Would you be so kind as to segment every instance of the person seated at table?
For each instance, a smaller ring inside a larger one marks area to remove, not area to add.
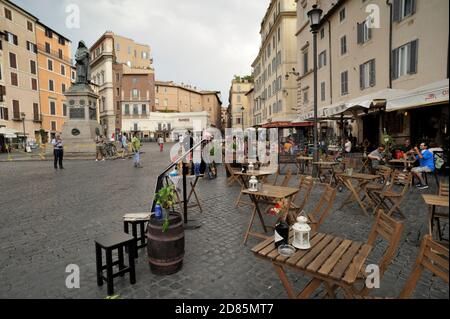
[[[381,145],[380,146],[369,154],[368,157],[371,160],[372,164],[372,169],[376,169],[380,166],[378,165],[384,165],[386,160],[385,147]]]
[[[428,189],[429,187],[425,182],[424,178],[422,173],[430,173],[434,172],[435,168],[434,161],[434,157],[432,152],[428,150],[428,146],[427,143],[420,143],[420,150],[416,146],[414,149],[416,159],[419,161],[420,165],[411,169],[412,173],[418,178],[420,182],[415,186],[419,189]]]
[[[351,153],[352,149],[352,143],[349,138],[347,138],[344,145],[345,153]]]
[[[284,145],[284,150],[286,154],[291,154],[291,149],[292,151],[293,144],[292,140],[288,139]]]

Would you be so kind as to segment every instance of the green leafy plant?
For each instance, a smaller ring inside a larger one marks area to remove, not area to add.
[[[168,210],[172,208],[175,203],[175,195],[174,186],[172,185],[168,185],[168,186],[161,188],[156,195],[156,200],[158,205],[159,204],[163,209]],[[165,218],[164,219],[162,230],[163,232],[167,232],[169,227],[169,214],[166,214]]]

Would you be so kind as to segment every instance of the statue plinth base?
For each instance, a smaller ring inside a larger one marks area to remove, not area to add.
[[[61,138],[63,139],[65,156],[84,157],[96,156],[96,147],[95,140],[96,136],[102,134],[102,129],[97,120],[97,105],[98,95],[91,89],[89,85],[77,83],[70,88],[65,94],[68,102],[68,111],[69,119],[63,126]]]

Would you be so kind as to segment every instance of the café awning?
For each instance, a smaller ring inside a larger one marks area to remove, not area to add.
[[[447,103],[449,102],[449,78],[441,81],[436,82],[411,90],[407,91],[402,94],[395,97],[389,99],[386,110],[388,112],[399,111],[404,110],[431,105]]]
[[[325,109],[325,114],[327,117],[338,116],[343,114],[355,115],[362,111],[367,111],[373,107],[380,105],[389,105],[391,100],[395,98],[404,94],[404,90],[392,89],[386,89],[373,93],[342,103],[335,105]]]
[[[0,135],[2,135],[6,138],[17,138],[16,130],[10,129],[5,127],[1,127],[0,130]]]

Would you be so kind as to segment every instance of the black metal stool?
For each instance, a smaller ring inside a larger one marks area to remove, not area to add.
[[[146,234],[145,229],[147,223],[149,222],[151,214],[149,213],[135,213],[131,214],[127,214],[123,216],[124,222],[124,232],[129,235],[129,226],[131,225],[132,232],[132,236],[134,237],[136,243],[135,252],[135,257],[138,258],[138,250],[147,246]],[[138,236],[138,225],[140,232]]]
[[[130,273],[130,284],[136,284],[135,267],[134,252],[136,244],[134,237],[123,233],[114,233],[95,240],[96,258],[97,282],[98,286],[102,286],[105,280],[107,284],[107,291],[108,295],[114,295],[113,279],[119,276],[123,277],[126,273]],[[129,254],[128,255],[129,264],[127,268],[124,263],[124,248],[128,248]],[[116,249],[118,250],[118,260],[113,262],[112,252]],[[102,255],[102,249],[104,249],[106,254],[106,264],[103,266]],[[119,266],[119,271],[115,273],[113,271],[113,267],[117,265]],[[103,276],[103,272],[106,268],[106,277]]]

